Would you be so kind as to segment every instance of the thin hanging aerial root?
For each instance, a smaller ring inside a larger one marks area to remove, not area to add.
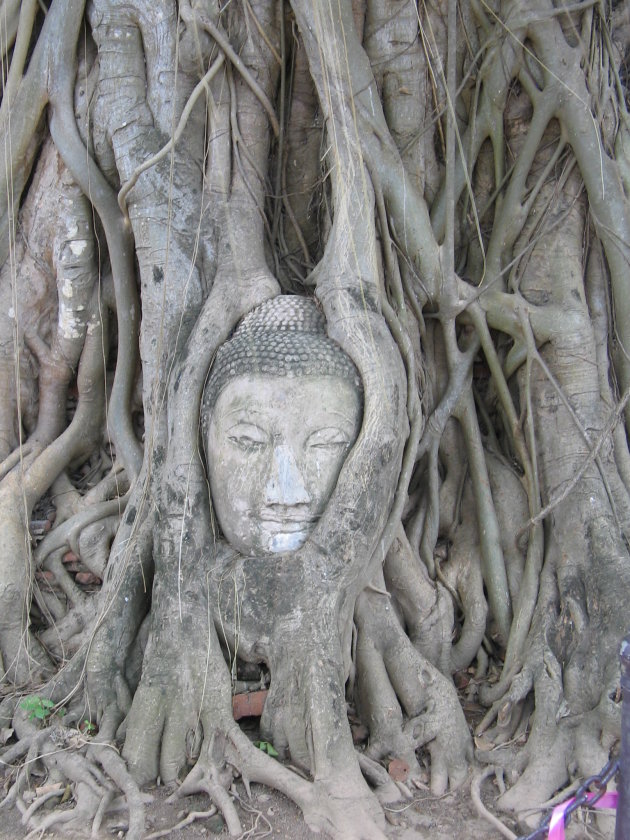
[[[599,452],[613,430],[630,398],[630,386],[624,393],[621,399],[611,414],[590,452],[571,481],[565,487],[562,492],[554,497],[548,504],[526,523],[517,534],[517,539],[532,526],[541,522],[560,504],[565,500],[584,475],[591,464],[598,458]]]
[[[479,773],[474,773],[471,783],[471,797],[478,814],[487,821],[508,840],[517,840],[517,836],[500,820],[490,812],[488,810],[483,803],[481,797],[481,786],[484,780],[497,772],[497,768],[491,766]]]
[[[190,96],[182,112],[179,122],[171,139],[156,153],[135,168],[127,180],[120,188],[117,198],[119,206],[126,220],[129,221],[129,216],[127,204],[127,196],[142,174],[165,158],[167,154],[173,150],[183,133],[194,106],[202,93],[207,90],[211,81],[224,64],[225,59],[222,53],[213,63],[207,72],[197,84]]]
[[[108,410],[108,424],[118,457],[123,462],[131,481],[136,479],[142,463],[143,453],[134,431],[130,408],[138,357],[139,314],[140,309],[135,280],[134,250],[128,225],[120,225],[121,217],[115,194],[84,146],[77,128],[72,99],[72,86],[63,85],[51,99],[50,132],[63,160],[80,187],[89,196],[103,224],[112,266],[118,322],[118,352],[113,385]]]
[[[255,96],[259,101],[267,114],[275,137],[279,136],[280,128],[274,109],[266,94],[252,75],[244,63],[232,48],[228,39],[221,29],[214,24],[208,17],[196,9],[194,13],[186,13],[190,20],[195,21],[208,32],[240,74],[243,80],[250,88]],[[182,15],[185,21],[187,19]]]

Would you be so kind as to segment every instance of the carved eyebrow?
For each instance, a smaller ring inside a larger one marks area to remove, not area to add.
[[[333,428],[335,423],[340,423],[351,432],[355,428],[356,422],[356,418],[354,414],[350,415],[338,409],[334,409],[326,412],[327,418],[318,417],[314,425],[313,431],[318,429]],[[309,419],[308,415],[305,422],[308,423]]]
[[[327,412],[327,413],[334,416],[339,417],[350,422],[353,422],[354,418],[342,411],[338,409],[334,409]]]
[[[238,419],[238,418],[228,426],[225,427],[225,432],[228,433],[241,428],[244,433],[249,429],[256,430],[266,435],[270,434],[264,427],[250,420]]]
[[[247,419],[253,415],[260,416],[264,415],[261,411],[249,406],[244,406],[240,405],[228,410],[229,411],[224,412],[223,417],[231,419],[233,415],[240,415],[240,419],[247,422]]]

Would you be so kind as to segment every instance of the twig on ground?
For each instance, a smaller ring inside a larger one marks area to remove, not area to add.
[[[170,836],[172,832],[179,830],[191,824],[197,820],[205,819],[215,815],[218,809],[214,805],[206,811],[195,811],[191,812],[183,819],[175,825],[169,828],[157,831],[150,834],[145,837],[145,840],[156,840],[161,837]]]

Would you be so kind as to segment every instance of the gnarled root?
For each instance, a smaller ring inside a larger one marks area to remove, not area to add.
[[[431,790],[440,795],[450,786],[457,787],[464,781],[472,754],[472,745],[469,731],[452,682],[415,649],[404,632],[386,595],[367,588],[358,598],[355,612],[358,634],[357,642],[358,706],[370,731],[369,755],[374,758],[399,756],[409,764],[413,776],[420,773],[414,750],[426,745],[431,757]]]
[[[127,836],[139,840],[144,834],[144,809],[143,798],[116,750],[110,743],[104,742],[108,734],[105,730],[99,737],[103,742],[86,738],[79,730],[56,724],[40,729],[26,717],[25,711],[18,709],[14,719],[15,733],[21,738],[17,745],[5,751],[1,760],[5,765],[26,753],[26,757],[7,796],[1,805],[15,803],[22,814],[22,823],[32,830],[29,837],[63,824],[68,828],[85,829],[86,824],[92,824],[94,833],[98,829],[104,816],[112,809],[119,810],[121,804],[117,792],[123,792],[129,812],[129,828]],[[29,804],[25,801],[24,790],[35,767],[43,765],[47,773],[50,789],[43,792]],[[76,804],[70,809],[51,811],[41,818],[37,812],[51,797],[66,796],[70,789]]]

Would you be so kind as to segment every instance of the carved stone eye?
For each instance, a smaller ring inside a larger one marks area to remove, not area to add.
[[[306,444],[308,448],[327,449],[336,449],[349,446],[350,442],[348,435],[341,429],[334,427],[327,427],[313,432],[308,438]]]
[[[229,440],[244,451],[254,451],[262,449],[269,444],[269,437],[264,431],[254,424],[246,423],[240,423],[230,429],[228,436]]]

